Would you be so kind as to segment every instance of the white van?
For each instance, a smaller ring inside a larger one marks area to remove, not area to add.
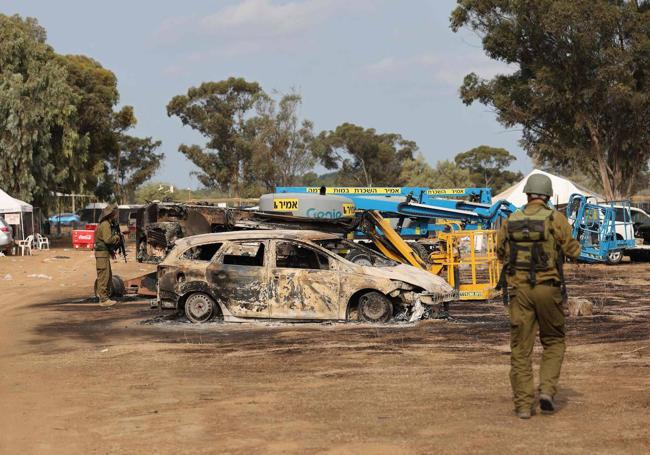
[[[629,218],[631,223],[624,223],[626,207],[616,206],[616,229],[617,237],[622,238],[634,238],[635,242],[635,246],[625,250],[625,255],[629,256],[632,261],[650,261],[650,215],[640,208],[634,207],[629,207]]]
[[[632,212],[633,208],[629,207],[619,206],[615,206],[615,221],[617,238],[623,240],[629,240],[634,239],[634,228],[632,220]]]
[[[650,225],[650,216],[646,212],[639,208],[633,207],[626,208],[621,206],[616,206],[616,232],[618,237],[622,239],[630,239],[634,238],[639,226],[646,225]],[[629,210],[629,213],[626,215],[624,210]],[[631,220],[631,224],[625,222]]]

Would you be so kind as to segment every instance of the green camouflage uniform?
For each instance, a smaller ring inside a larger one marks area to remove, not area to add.
[[[94,247],[96,260],[97,278],[97,287],[96,292],[100,302],[108,300],[110,296],[110,286],[112,278],[111,263],[110,264],[111,254],[111,250],[119,241],[119,235],[112,234],[109,220],[103,219],[95,230],[95,242]]]
[[[565,324],[560,272],[557,266],[535,272],[535,286],[530,285],[530,272],[526,270],[515,270],[507,275],[508,288],[512,288],[509,309],[511,325],[511,368],[510,377],[516,411],[532,410],[534,403],[534,384],[531,358],[537,329],[539,327],[540,338],[543,348],[543,355],[540,367],[540,392],[551,396],[555,395],[565,350]],[[576,258],[580,252],[580,243],[571,237],[571,228],[565,216],[554,210],[550,223],[550,232],[558,249],[567,257]],[[510,259],[510,246],[508,236],[508,220],[505,220],[498,233],[497,242],[497,254],[502,264]],[[530,216],[541,210],[550,210],[542,200],[534,199],[523,208],[523,214]]]

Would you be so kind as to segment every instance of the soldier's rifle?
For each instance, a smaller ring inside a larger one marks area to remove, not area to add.
[[[115,252],[123,257],[126,264],[127,260],[127,256],[125,244],[125,238],[120,229],[119,223],[114,219],[110,224],[111,228],[112,235],[118,235],[119,240],[114,250]]]

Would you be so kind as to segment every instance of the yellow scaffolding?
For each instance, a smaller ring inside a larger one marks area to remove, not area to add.
[[[460,300],[488,300],[494,296],[499,274],[499,266],[496,255],[496,231],[483,229],[471,230],[462,230],[459,222],[453,221],[446,222],[447,232],[439,232],[435,242],[437,249],[424,260],[413,248],[414,244],[406,241],[392,228],[388,220],[384,219],[378,211],[366,211],[361,228],[373,241],[381,253],[396,261],[411,265],[438,275],[446,274],[448,283],[459,291]],[[429,243],[426,241],[414,243]]]
[[[438,237],[444,247],[440,254],[433,255],[432,260],[443,266],[447,274],[447,280],[450,285],[458,289],[461,300],[487,300],[494,297],[499,274],[499,265],[496,255],[496,230],[461,230],[439,233]]]

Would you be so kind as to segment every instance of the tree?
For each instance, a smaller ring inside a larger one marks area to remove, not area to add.
[[[110,128],[106,133],[106,148],[101,149],[103,153],[102,162],[97,166],[101,176],[100,182],[94,192],[104,200],[113,199],[120,203],[126,203],[134,198],[136,188],[155,174],[164,158],[164,154],[155,152],[161,146],[161,141],[155,141],[150,137],[141,138],[129,135],[127,131],[135,126],[137,122],[132,106],[125,106],[117,112],[111,111]]]
[[[197,145],[180,145],[179,150],[201,169],[196,175],[201,183],[208,187],[216,187],[238,196],[242,195],[246,183],[255,180],[251,175],[252,136],[247,117],[260,98],[265,96],[260,86],[255,82],[248,82],[244,79],[232,77],[226,80],[217,82],[207,82],[189,89],[186,95],[175,96],[167,105],[167,115],[179,117],[182,123],[198,131],[206,137],[207,142],[204,148]]]
[[[337,169],[342,180],[341,184],[359,184],[367,186],[380,185],[393,185],[398,182],[403,162],[413,158],[413,153],[419,149],[415,142],[403,139],[400,134],[377,134],[373,128],[368,129],[349,123],[340,124],[334,131],[322,131],[314,143],[314,151],[321,162],[326,168],[332,170]]]
[[[148,178],[156,167],[145,143],[136,146],[136,138],[127,139],[124,132],[134,124],[133,109],[129,106],[116,113],[112,110],[119,100],[115,75],[90,57],[58,55],[46,42],[45,30],[34,19],[0,15],[0,179],[11,194],[27,200],[47,211],[53,202],[55,192],[70,193],[93,192],[104,200],[121,194],[122,190],[116,183],[123,178],[129,192],[144,178]],[[119,164],[123,145],[132,146],[127,163],[129,167],[120,177]],[[149,144],[159,144],[148,138]]]
[[[119,140],[119,154],[120,164],[117,173],[119,184],[116,195],[117,199],[124,203],[134,199],[136,188],[151,178],[160,166],[160,161],[165,158],[163,153],[156,153],[156,150],[161,146],[161,141],[154,141],[151,137],[141,138],[131,136],[123,134]]]
[[[18,16],[9,17],[0,14],[0,180],[10,194],[45,208],[51,203],[54,190],[67,192],[78,191],[84,184],[80,171],[84,168],[87,157],[88,138],[78,135],[75,126],[77,97],[66,81],[67,74],[65,68],[59,63],[53,50],[45,42],[47,33],[34,19],[23,19]]]
[[[315,166],[316,160],[310,146],[314,140],[313,125],[309,120],[298,121],[297,110],[301,103],[301,96],[294,93],[283,96],[279,103],[268,97],[261,97],[256,105],[257,116],[250,120],[250,126],[254,135],[252,139],[252,166],[256,179],[264,185],[267,191],[272,191],[276,185],[287,186],[297,184],[300,177]]]
[[[117,79],[111,71],[102,67],[100,63],[87,56],[79,55],[58,56],[59,61],[67,69],[67,80],[77,99],[75,107],[77,114],[76,127],[79,135],[88,138],[88,154],[84,167],[80,171],[83,182],[82,193],[93,192],[102,199],[110,199],[116,189],[113,184],[114,179],[108,174],[109,170],[104,162],[117,154],[117,135],[114,127],[115,123],[115,116],[113,109],[119,100],[119,93],[117,89]]]
[[[434,188],[463,188],[471,186],[470,172],[466,169],[461,168],[451,161],[447,160],[438,161],[435,168],[432,168],[420,153],[416,158],[404,162],[401,172],[400,179],[405,186],[410,186]]]
[[[600,179],[606,197],[613,199],[628,196],[634,192],[647,169],[650,156],[650,69],[650,1],[577,0],[571,1],[547,0],[460,0],[450,19],[453,31],[465,26],[480,34],[486,55],[516,67],[514,72],[485,80],[472,73],[466,76],[461,89],[461,98],[466,105],[478,101],[494,108],[501,123],[508,127],[523,126],[522,145],[530,156],[557,168],[576,167],[585,174]]]
[[[505,149],[501,148],[497,148],[481,145],[470,150],[456,155],[454,159],[456,164],[462,169],[467,169],[471,175],[472,185],[479,187],[491,187],[496,194],[524,177],[520,172],[513,172],[506,169],[516,158]]]

